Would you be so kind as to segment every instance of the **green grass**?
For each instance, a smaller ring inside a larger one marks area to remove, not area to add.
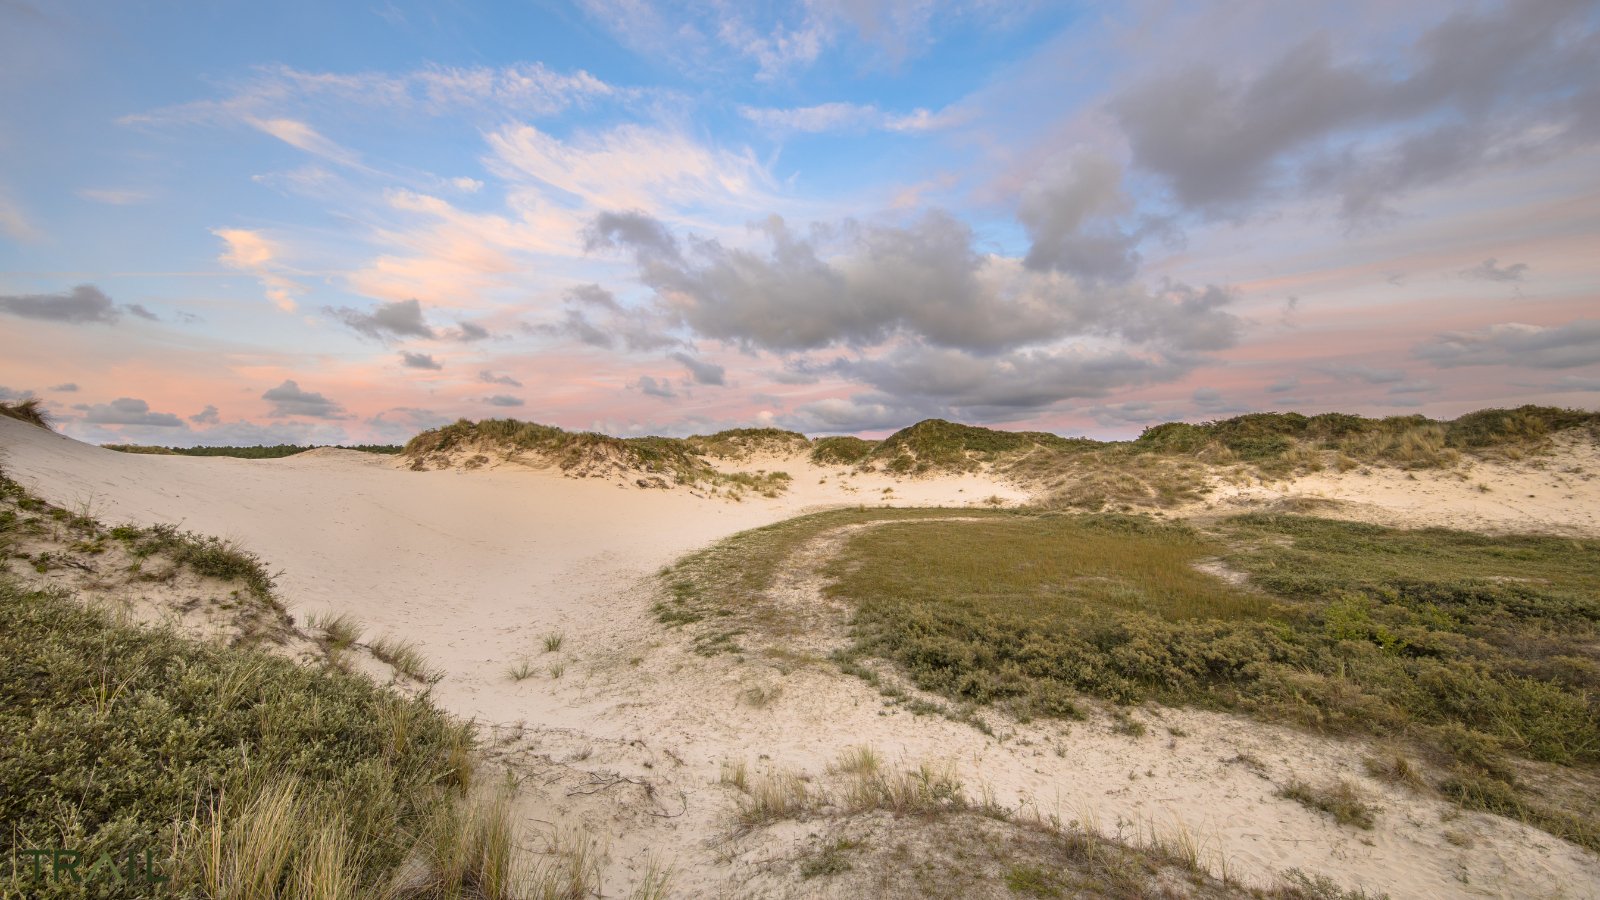
[[[161,554],[203,576],[243,582],[257,597],[265,599],[271,596],[275,579],[258,556],[230,541],[180,530],[174,525],[161,524],[147,527],[121,526],[111,529],[108,535],[126,543],[132,553],[139,559]]]
[[[178,455],[204,457],[230,457],[252,459],[281,458],[294,455],[324,446],[334,449],[343,449],[387,455],[399,454],[403,448],[399,445],[284,445],[256,446],[172,447],[125,444],[101,444],[103,448],[126,453],[161,455]]]
[[[121,626],[69,599],[0,581],[0,754],[0,856],[31,848],[70,848],[88,857],[150,847],[175,896],[247,894],[254,887],[280,897],[357,897],[381,894],[414,851],[455,867],[455,876],[401,894],[414,897],[482,896],[474,886],[485,883],[484,853],[471,860],[436,852],[439,820],[459,815],[470,776],[471,731],[422,700],[407,699],[362,677],[300,667],[273,655],[192,642],[165,631]],[[85,897],[76,885],[28,884],[28,897]],[[144,887],[130,884],[87,895],[99,897],[145,897]]]
[[[810,458],[819,465],[855,465],[865,460],[875,447],[874,443],[854,436],[835,436],[820,438],[813,442]]]
[[[1299,516],[1245,515],[1197,528],[1136,516],[925,510],[849,510],[818,514],[743,533],[685,559],[663,576],[670,595],[656,607],[661,620],[705,632],[742,628],[747,642],[797,635],[804,622],[766,596],[789,557],[809,540],[844,525],[883,522],[853,533],[825,569],[825,591],[852,608],[851,647],[837,657],[843,669],[874,680],[867,658],[887,660],[920,688],[949,698],[958,709],[989,705],[1020,717],[1078,715],[1084,696],[1128,704],[1148,701],[1241,712],[1334,735],[1400,736],[1426,766],[1396,772],[1395,779],[1424,785],[1466,806],[1512,816],[1596,850],[1600,833],[1592,814],[1600,798],[1600,541],[1534,536],[1492,537],[1443,529],[1403,530]],[[1208,559],[1249,575],[1249,586],[1236,586],[1195,568]],[[926,521],[938,517],[976,517],[979,521]]]

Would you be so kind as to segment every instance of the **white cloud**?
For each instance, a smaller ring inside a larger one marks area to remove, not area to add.
[[[267,297],[283,312],[293,312],[298,307],[294,296],[305,291],[303,286],[282,274],[277,246],[259,232],[246,229],[212,229],[213,234],[223,239],[227,246],[218,258],[223,264],[255,276],[266,290]]]

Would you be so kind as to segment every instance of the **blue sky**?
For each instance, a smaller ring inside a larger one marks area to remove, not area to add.
[[[67,432],[86,439],[167,444],[393,440],[458,417],[509,416],[635,435],[774,424],[814,433],[880,433],[929,416],[1115,438],[1172,417],[1198,420],[1262,409],[1441,415],[1527,402],[1594,407],[1600,374],[1600,4],[1557,0],[1498,3],[1011,3],[910,0],[752,4],[594,0],[508,3],[0,3],[0,325],[7,337],[0,397],[42,396]]]

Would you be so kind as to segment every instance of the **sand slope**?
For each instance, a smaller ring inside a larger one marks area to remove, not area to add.
[[[996,740],[959,723],[887,709],[875,690],[824,665],[695,655],[649,614],[657,568],[722,536],[812,509],[841,504],[974,504],[996,495],[1014,502],[1024,494],[983,475],[899,481],[883,475],[849,476],[790,457],[742,461],[740,468],[783,469],[795,477],[786,495],[739,502],[526,469],[410,472],[381,457],[332,450],[271,461],[119,454],[0,418],[0,467],[46,500],[89,510],[104,521],[166,522],[239,541],[282,572],[279,591],[296,616],[327,610],[356,615],[374,636],[388,632],[415,642],[445,675],[433,693],[444,707],[482,722],[493,739],[491,754],[525,778],[528,821],[584,824],[607,837],[606,895],[624,895],[651,855],[676,867],[675,892],[685,896],[831,896],[827,880],[798,882],[780,864],[810,838],[803,826],[734,837],[728,828],[734,793],[716,783],[721,762],[744,760],[756,771],[787,767],[819,778],[844,747],[869,742],[894,761],[951,760],[969,785],[988,784],[1002,802],[1097,824],[1106,833],[1185,830],[1202,838],[1206,857],[1249,882],[1295,866],[1399,897],[1490,896],[1600,897],[1600,858],[1509,820],[1458,811],[1365,778],[1359,764],[1365,748],[1213,714],[1172,710],[1137,713],[1151,728],[1142,739],[1112,732],[1107,721],[1019,726]],[[1586,457],[1561,469],[1494,472],[1489,495],[1458,478],[1379,471],[1273,485],[1237,486],[1210,501],[1217,512],[1308,494],[1355,501],[1340,512],[1398,521],[1593,531],[1598,497]],[[1289,777],[1355,779],[1385,808],[1378,830],[1355,833],[1272,793]],[[803,558],[783,586],[796,603],[824,604]],[[562,678],[508,679],[506,668],[524,656],[543,668],[557,658],[568,667]],[[843,611],[820,608],[812,650],[843,640]],[[560,654],[543,654],[540,638],[555,630],[567,635]],[[776,697],[763,707],[739,701],[750,686]]]

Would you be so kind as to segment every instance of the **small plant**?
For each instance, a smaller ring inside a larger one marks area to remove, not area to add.
[[[564,633],[557,631],[546,635],[543,640],[543,644],[545,651],[551,653],[560,651],[564,642]]]
[[[1278,792],[1278,796],[1295,801],[1308,808],[1318,810],[1330,815],[1341,824],[1369,830],[1374,826],[1376,808],[1364,802],[1354,785],[1344,779],[1318,789],[1296,778]]]
[[[747,767],[743,761],[736,763],[726,761],[721,764],[719,783],[725,785],[733,787],[742,792],[748,792],[749,786]]]
[[[430,667],[418,648],[413,643],[387,635],[369,645],[372,654],[380,660],[392,667],[397,673],[420,682],[432,682],[438,680],[439,674]]]
[[[517,682],[523,681],[531,677],[535,674],[536,670],[528,659],[524,658],[507,670],[508,677]]]
[[[562,678],[566,670],[566,666],[565,662],[557,661],[549,665],[548,670],[550,679],[558,679]]]
[[[312,628],[321,632],[321,641],[329,650],[340,651],[347,649],[359,641],[363,630],[360,622],[347,614],[333,614],[313,615],[307,618],[307,624]]]
[[[755,685],[744,690],[741,695],[744,702],[749,705],[756,708],[766,708],[782,694],[782,686]]]

